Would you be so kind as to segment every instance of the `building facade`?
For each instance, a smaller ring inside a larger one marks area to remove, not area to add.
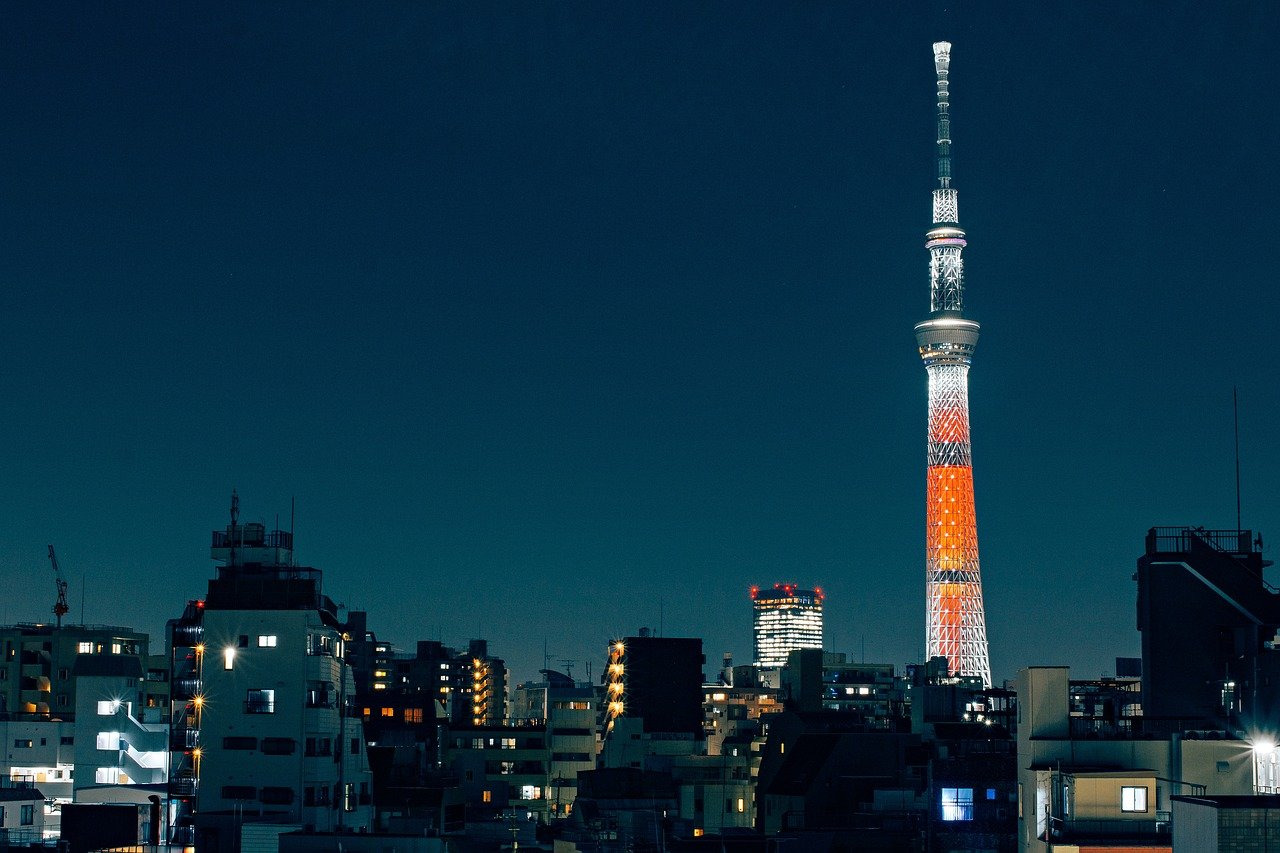
[[[752,586],[754,663],[758,667],[771,668],[785,666],[789,652],[800,649],[823,649],[823,609],[824,595],[821,589],[801,589],[790,583],[776,583],[771,590]]]
[[[334,603],[321,592],[321,571],[294,565],[291,533],[267,530],[260,524],[240,524],[234,499],[231,526],[213,533],[212,556],[223,564],[210,584],[202,611],[199,657],[198,746],[192,750],[196,787],[195,808],[196,844],[205,851],[237,851],[245,823],[288,825],[321,832],[368,831],[372,828],[371,782],[362,723],[352,710],[353,676],[344,658],[344,635]]]

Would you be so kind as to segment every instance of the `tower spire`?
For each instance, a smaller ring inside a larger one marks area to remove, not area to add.
[[[943,41],[933,44],[934,60],[937,79],[937,163],[939,187],[944,189],[950,187],[950,141],[949,92],[949,68],[951,43]]]
[[[926,235],[926,247],[930,254],[930,316],[915,326],[917,344],[928,375],[929,403],[926,533],[926,657],[946,657],[950,673],[978,677],[989,687],[991,679],[978,553],[969,426],[967,379],[980,328],[978,323],[963,316],[963,250],[966,246],[965,233],[958,224],[958,192],[951,184],[949,89],[950,42],[936,42],[933,47],[937,84],[937,165],[939,186],[933,190],[933,225]]]

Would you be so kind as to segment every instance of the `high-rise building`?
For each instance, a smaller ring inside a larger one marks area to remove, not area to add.
[[[928,319],[914,326],[919,350],[927,371],[929,408],[928,429],[926,565],[926,659],[945,656],[953,674],[980,677],[987,686],[991,681],[977,541],[969,425],[967,377],[979,334],[979,323],[963,316],[963,249],[966,245],[965,233],[958,225],[958,192],[951,184],[949,93],[950,42],[937,42],[933,46],[937,83],[937,155],[938,187],[933,190],[933,225],[925,237],[930,256],[931,311]]]
[[[754,666],[768,668],[785,666],[790,651],[800,649],[823,649],[823,605],[824,595],[820,588],[800,589],[793,583],[775,583],[770,591],[752,587],[754,654]]]

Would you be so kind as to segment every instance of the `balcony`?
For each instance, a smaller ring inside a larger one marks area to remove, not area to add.
[[[193,749],[199,746],[199,735],[200,733],[198,729],[176,727],[171,730],[170,734],[169,747],[171,751],[183,751]]]
[[[180,797],[195,797],[198,787],[198,780],[193,777],[184,777],[172,777],[169,782],[169,789],[171,796]]]

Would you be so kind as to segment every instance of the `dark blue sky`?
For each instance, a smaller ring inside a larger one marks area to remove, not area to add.
[[[232,486],[248,518],[284,522],[297,495],[299,558],[326,571],[326,591],[403,647],[428,636],[459,644],[480,632],[527,679],[549,653],[599,667],[607,639],[645,625],[704,638],[710,670],[725,649],[750,659],[748,586],[787,579],[827,588],[829,646],[883,662],[915,661],[923,647],[925,383],[911,328],[928,311],[926,231],[933,156],[932,40],[952,40],[955,181],[969,238],[967,310],[984,328],[970,383],[979,526],[993,671],[998,681],[1025,665],[1068,663],[1093,676],[1137,650],[1131,571],[1151,524],[1234,525],[1231,386],[1240,386],[1245,525],[1280,538],[1277,372],[1269,350],[1276,326],[1274,159],[1280,127],[1272,85],[1277,23],[1269,4],[732,4],[135,4],[114,8],[88,4],[8,4],[0,9],[0,577],[0,621],[46,620],[55,595],[44,546],[55,543],[71,583],[72,617],[158,630],[209,578],[208,531],[225,523]]]

